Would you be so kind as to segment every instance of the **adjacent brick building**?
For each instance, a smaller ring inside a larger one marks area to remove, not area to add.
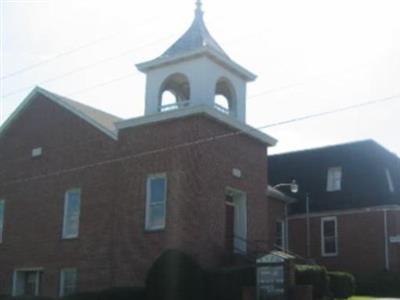
[[[255,79],[254,75],[231,60],[209,34],[204,24],[199,2],[195,19],[189,30],[157,60],[138,65],[139,69],[147,74],[145,117],[124,120],[39,88],[33,91],[0,129],[0,294],[60,296],[79,291],[95,290],[115,286],[143,285],[147,271],[157,257],[166,249],[179,249],[191,255],[205,267],[214,267],[229,264],[232,253],[244,256],[252,252],[253,241],[263,241],[261,250],[267,253],[274,245],[269,213],[266,148],[276,143],[275,139],[245,124],[245,88],[247,82]],[[166,92],[174,96],[174,103],[165,103]]]
[[[294,196],[299,200],[290,206],[288,221],[289,245],[290,250],[306,258],[312,259],[332,270],[346,270],[357,274],[385,270],[400,271],[400,159],[372,140],[358,142],[276,155],[269,157],[269,175],[272,183],[288,182],[296,179],[300,188],[299,193]]]

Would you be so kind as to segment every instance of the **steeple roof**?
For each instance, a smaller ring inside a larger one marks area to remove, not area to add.
[[[136,67],[141,71],[145,73],[152,69],[188,60],[188,59],[201,56],[205,56],[213,60],[230,71],[235,73],[246,81],[252,81],[256,79],[256,75],[255,75],[232,60],[215,40],[211,35],[206,27],[203,17],[203,12],[201,8],[201,1],[197,0],[196,4],[195,17],[189,29],[171,46],[160,56],[155,59],[145,62],[137,64]]]
[[[228,58],[228,56],[219,44],[215,40],[211,35],[208,30],[205,24],[203,17],[203,12],[201,8],[201,1],[197,1],[196,6],[195,17],[189,29],[169,48],[160,56],[163,57],[170,57],[193,51],[199,49],[206,47],[211,49]]]

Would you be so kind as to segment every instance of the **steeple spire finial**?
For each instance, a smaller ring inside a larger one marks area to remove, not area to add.
[[[203,13],[202,8],[202,1],[200,0],[196,0],[196,9],[195,11],[196,17],[202,17]]]

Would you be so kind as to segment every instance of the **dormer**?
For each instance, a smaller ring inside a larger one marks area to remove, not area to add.
[[[246,109],[246,88],[247,82],[255,80],[256,76],[233,61],[229,57],[209,33],[204,22],[201,2],[197,1],[194,21],[188,30],[169,48],[159,58],[136,65],[138,69],[146,75],[145,115],[150,115],[174,109],[179,109],[191,106],[206,105],[245,123]]]

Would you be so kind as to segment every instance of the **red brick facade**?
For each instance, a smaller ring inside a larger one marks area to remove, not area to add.
[[[266,215],[268,204],[265,193],[267,185],[266,145],[253,138],[243,135],[236,135],[202,143],[194,143],[201,139],[232,132],[236,130],[205,115],[195,115],[121,130],[117,141],[112,139],[69,111],[43,97],[37,97],[11,125],[0,139],[0,199],[5,199],[4,238],[0,248],[0,294],[11,293],[14,269],[42,267],[40,294],[46,296],[58,295],[60,270],[67,267],[75,267],[79,270],[78,290],[91,290],[124,285],[142,285],[148,269],[156,258],[167,248],[180,249],[192,255],[205,267],[221,265],[225,253],[225,196],[227,187],[247,193],[247,239],[252,240],[268,240],[269,221]],[[165,172],[168,180],[166,229],[158,232],[146,232],[144,228],[147,175]],[[79,238],[71,240],[61,239],[64,198],[65,192],[72,188],[80,188],[82,192]],[[31,150],[37,147],[43,147],[43,156],[36,158],[31,158]],[[242,177],[238,178],[232,175],[232,168],[241,169]]]
[[[400,243],[391,243],[389,238],[400,234],[400,209],[395,207],[387,209],[387,255],[386,257],[385,234],[385,213],[383,208],[372,208],[315,214],[310,214],[310,257],[319,263],[326,266],[331,270],[349,271],[358,274],[385,270],[388,264],[390,270],[396,271],[400,271]],[[289,249],[294,252],[304,257],[307,257],[306,233],[306,219],[304,215],[289,217]],[[322,255],[321,219],[325,217],[337,217],[337,255],[328,257]]]

